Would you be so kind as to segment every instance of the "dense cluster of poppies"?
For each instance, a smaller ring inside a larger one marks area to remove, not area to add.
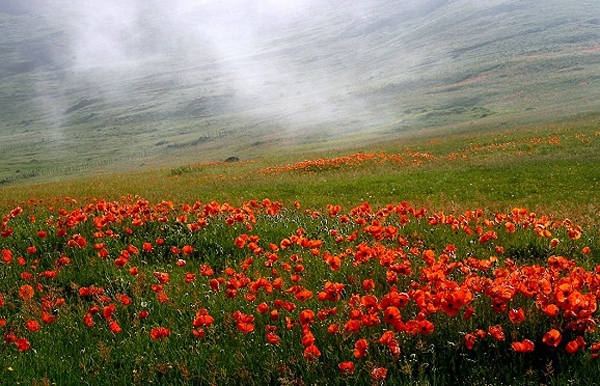
[[[561,146],[561,140],[559,136],[554,135],[546,137],[531,137],[518,140],[498,141],[488,144],[471,144],[458,152],[445,153],[437,156],[427,152],[420,152],[407,148],[403,153],[387,153],[383,151],[376,153],[372,152],[366,153],[356,153],[348,155],[330,158],[311,159],[281,166],[267,167],[259,172],[263,173],[288,172],[294,171],[307,172],[314,172],[339,169],[349,169],[368,164],[381,164],[412,165],[439,160],[446,161],[465,160],[474,155],[499,151],[507,151],[514,152],[516,156],[522,156],[535,151],[543,146],[556,148]],[[585,134],[575,134],[574,138],[583,143],[591,141]],[[569,135],[567,139],[571,139],[572,135]]]
[[[380,382],[388,376],[389,365],[406,354],[411,342],[440,333],[464,350],[476,350],[482,342],[496,342],[519,356],[541,346],[570,355],[582,353],[595,359],[600,353],[596,330],[600,289],[600,268],[593,263],[595,245],[588,245],[582,228],[567,219],[561,220],[516,208],[508,213],[486,214],[482,209],[449,215],[414,207],[404,202],[373,209],[368,202],[344,212],[340,205],[327,205],[324,211],[302,210],[299,202],[289,209],[276,200],[250,201],[238,206],[213,202],[178,205],[165,201],[155,204],[131,195],[115,202],[93,199],[32,200],[7,212],[0,225],[1,239],[0,329],[6,349],[28,353],[39,344],[36,337],[62,318],[75,318],[87,329],[120,336],[129,332],[168,344],[174,334],[200,340],[227,331],[229,336],[254,334],[270,345],[281,345],[284,339],[296,339],[286,347],[296,348],[307,363],[319,363],[325,347],[334,342],[340,353],[339,373],[353,375],[357,368],[367,369],[372,379]],[[526,247],[540,252],[535,256],[521,256]]]

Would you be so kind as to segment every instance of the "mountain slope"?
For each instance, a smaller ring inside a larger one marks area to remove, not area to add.
[[[449,125],[476,122],[496,124],[518,120],[547,119],[598,110],[600,70],[600,4],[587,1],[565,1],[499,0],[365,0],[357,4],[351,0],[282,2],[253,0],[203,1],[175,0],[167,5],[157,0],[86,2],[34,0],[10,1],[0,4],[0,140],[1,157],[0,180],[7,183],[26,178],[50,178],[70,173],[221,160],[232,154],[244,160],[276,149],[318,144],[342,146]]]

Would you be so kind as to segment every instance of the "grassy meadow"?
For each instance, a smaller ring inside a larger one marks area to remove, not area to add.
[[[484,385],[594,384],[600,367],[597,300],[600,295],[600,188],[600,117],[584,115],[542,124],[436,129],[415,136],[326,151],[314,147],[296,151],[277,149],[261,157],[236,162],[192,163],[132,173],[103,172],[54,182],[0,187],[2,214],[0,280],[0,377],[3,383],[35,385],[62,384],[299,385],[305,384]]]

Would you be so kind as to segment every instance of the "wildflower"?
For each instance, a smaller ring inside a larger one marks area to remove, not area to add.
[[[19,293],[19,297],[24,300],[26,300],[31,299],[34,295],[35,292],[33,287],[29,284],[25,284],[20,287]]]
[[[348,374],[350,375],[354,373],[355,369],[354,363],[350,361],[345,361],[347,362],[342,362],[338,364],[338,367],[340,371],[344,374]]]
[[[53,316],[45,312],[43,312],[42,315],[42,321],[47,324],[49,324],[55,321],[56,318]]]
[[[585,340],[580,336],[577,337],[577,338],[573,340],[568,342],[565,347],[565,351],[569,354],[573,354],[580,350],[584,348],[586,344]]]
[[[15,341],[15,345],[16,344],[18,350],[22,352],[29,350],[30,346],[30,342],[26,339],[24,338],[20,338]]]
[[[214,321],[214,318],[207,313],[209,312],[205,309],[201,309],[196,313],[196,317],[193,323],[194,328],[195,327],[204,327],[212,325]]]
[[[124,305],[130,305],[132,302],[131,298],[130,298],[126,295],[125,294],[121,294],[119,298],[120,302]]]
[[[170,299],[166,292],[161,290],[156,292],[156,299],[161,303],[167,303]]]
[[[515,342],[511,343],[511,347],[517,352],[521,353],[525,353],[533,351],[535,347],[534,343],[531,340],[527,339],[522,340],[524,341],[519,342]]]
[[[477,338],[475,334],[471,333],[467,333],[466,335],[465,333],[465,347],[466,345],[467,349],[471,350],[473,349],[476,342],[477,342]]]
[[[317,346],[313,345],[315,344],[309,346],[304,349],[304,356],[307,361],[312,362],[322,355],[321,354],[321,353]]]
[[[374,280],[370,279],[365,279],[362,284],[362,286],[363,290],[368,292],[369,291],[375,288],[375,284]]]
[[[372,380],[377,381],[375,382],[380,382],[386,379],[387,377],[387,369],[382,367],[377,367],[372,370],[371,375]]]
[[[496,326],[490,326],[488,329],[488,333],[495,339],[499,341],[504,341],[506,337],[504,332],[503,331],[502,326],[498,325],[494,325]]]
[[[269,311],[269,307],[267,303],[265,302],[261,302],[257,307],[257,312],[261,313],[259,314],[264,314]]]
[[[523,321],[525,317],[524,310],[521,308],[517,309],[513,309],[509,310],[508,314],[509,318],[513,324],[517,324],[522,322]]]
[[[551,329],[551,330],[545,333],[542,339],[542,342],[549,346],[556,347],[559,345],[562,339],[562,335],[561,335],[560,331],[559,331],[555,329]]]
[[[315,315],[314,311],[313,311],[309,309],[304,309],[300,314],[300,322],[302,325],[306,325],[313,322],[314,317]]]
[[[192,332],[194,336],[198,339],[204,338],[206,334],[205,330],[203,328],[199,328],[197,329],[193,329]]]
[[[280,337],[273,332],[267,332],[266,337],[268,342],[275,345],[279,344],[281,339],[280,338]]]
[[[153,274],[161,284],[164,284],[169,282],[170,280],[170,276],[168,273],[164,272],[154,272],[154,274]]]
[[[192,273],[188,272],[185,275],[185,279],[184,279],[186,283],[191,283],[195,281],[196,275]]]
[[[37,321],[33,320],[30,320],[26,322],[26,327],[29,331],[34,332],[40,331],[41,330],[41,326]]]
[[[216,279],[212,279],[209,281],[209,285],[214,292],[218,292],[219,290],[219,281]]]
[[[116,306],[115,305],[111,303],[103,308],[102,313],[103,316],[106,321],[110,321],[115,310],[116,310]]]
[[[155,340],[167,338],[170,334],[171,333],[170,329],[169,329],[165,327],[156,327],[151,330],[150,334],[152,339]]]
[[[368,347],[368,342],[366,339],[362,338],[355,342],[354,355],[357,358],[362,358],[366,355]]]
[[[116,320],[112,320],[109,324],[109,327],[113,333],[117,334],[121,332],[122,332],[122,328],[121,328]]]
[[[85,326],[92,328],[90,327],[94,327],[95,323],[93,320],[93,314],[89,312],[84,316],[83,322],[84,321]]]
[[[214,275],[214,271],[210,266],[206,264],[203,264],[199,266],[199,270],[202,276],[210,277]]]
[[[181,250],[183,253],[183,254],[187,256],[188,255],[192,254],[194,252],[194,248],[193,247],[189,245],[185,245]]]
[[[429,334],[433,332],[435,327],[433,323],[429,321],[424,319],[425,320],[420,320],[418,323],[418,332],[424,335],[425,335]]]
[[[3,263],[4,262],[8,264],[10,264],[11,263],[13,258],[12,251],[7,249],[4,249],[1,251]]]

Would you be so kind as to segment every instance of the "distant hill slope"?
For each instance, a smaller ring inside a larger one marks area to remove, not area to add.
[[[353,144],[430,128],[473,122],[496,124],[518,120],[548,119],[599,110],[600,104],[600,3],[594,1],[526,0],[350,0],[278,2],[273,0],[171,1],[148,0],[85,2],[58,0],[8,0],[0,3],[0,182],[8,183],[25,178],[51,178],[69,173],[220,160],[233,155],[244,160],[282,147]]]

